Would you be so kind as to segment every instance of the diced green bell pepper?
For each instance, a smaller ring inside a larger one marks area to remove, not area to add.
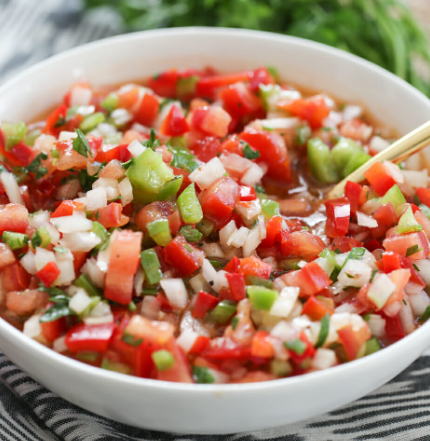
[[[202,219],[201,221],[196,224],[196,229],[198,229],[202,234],[205,237],[209,236],[214,230],[215,226],[212,222],[206,219]]]
[[[183,177],[181,174],[180,176],[176,176],[172,179],[166,183],[159,193],[158,196],[158,200],[166,200],[176,195],[179,190],[181,187],[183,181]]]
[[[251,286],[246,288],[247,293],[253,307],[258,310],[269,311],[278,297],[278,293],[276,290],[270,289],[260,286]]]
[[[421,231],[422,227],[416,220],[411,207],[409,206],[402,216],[400,217],[397,228],[396,232],[399,234],[405,234],[407,233]]]
[[[246,285],[262,286],[266,288],[271,289],[273,288],[273,284],[274,283],[269,280],[259,277],[251,275],[246,275],[245,278]]]
[[[29,132],[26,135],[24,139],[24,143],[28,146],[34,146],[35,141],[40,135],[42,133],[40,129],[34,129]]]
[[[261,201],[261,205],[263,213],[266,219],[269,219],[276,215],[279,215],[280,212],[279,207],[279,203],[275,201],[268,199],[262,199]]]
[[[177,89],[177,94],[180,98],[181,97],[194,94],[196,91],[197,81],[198,83],[199,77],[197,76],[189,76],[191,77],[181,78],[178,80],[176,85]]]
[[[419,207],[422,213],[430,220],[430,208],[423,204],[420,204]]]
[[[292,365],[288,361],[280,360],[272,360],[270,364],[270,368],[273,375],[280,377],[284,377],[290,375],[293,371]]]
[[[4,231],[2,237],[3,243],[7,244],[12,250],[20,249],[24,247],[28,244],[29,239],[27,235],[19,233],[7,231]]]
[[[215,322],[221,324],[226,324],[236,312],[237,307],[236,303],[226,300],[222,300],[209,314],[209,318]]]
[[[406,200],[397,184],[396,184],[388,190],[386,194],[380,199],[381,205],[391,202],[395,210],[398,206],[399,206],[407,202],[406,201]]]
[[[344,170],[352,156],[359,152],[363,152],[363,147],[352,139],[342,137],[333,148],[331,151],[333,159],[335,163],[339,170]]]
[[[184,190],[178,198],[177,201],[182,219],[186,224],[195,224],[199,222],[203,219],[203,213],[202,208],[198,199],[195,190],[195,186],[193,182]]]
[[[9,151],[20,142],[23,140],[26,134],[27,130],[26,126],[24,122],[13,123],[6,121],[2,121],[1,126],[1,130],[4,138],[5,146],[6,151]]]
[[[298,145],[305,145],[311,136],[312,132],[309,126],[310,125],[304,125],[296,127],[297,141]]]
[[[110,112],[118,108],[119,99],[117,94],[113,92],[112,92],[101,102],[101,106]]]
[[[338,181],[340,177],[337,169],[332,157],[329,146],[327,146],[320,138],[312,138],[307,143],[308,160],[311,172],[315,179],[324,184],[330,184]]]
[[[131,374],[131,368],[127,365],[123,363],[119,362],[110,361],[108,358],[104,358],[102,362],[101,367],[103,369],[120,373],[125,374]]]
[[[102,123],[106,120],[105,115],[101,112],[96,112],[96,113],[86,116],[80,124],[79,127],[82,131],[87,132],[91,131],[92,130],[98,126],[98,124]]]
[[[169,244],[172,240],[172,238],[170,230],[169,223],[167,219],[161,219],[147,224],[147,229],[151,237],[157,244],[161,246],[165,246]]]
[[[96,246],[95,249],[98,250],[103,250],[106,246],[109,240],[110,235],[107,229],[102,225],[98,222],[93,222],[92,231],[93,232],[101,239],[101,243]]]
[[[372,338],[366,342],[366,346],[365,355],[369,355],[378,351],[381,349],[382,349],[380,344],[376,338]]]
[[[201,240],[203,235],[202,234],[197,228],[194,228],[190,225],[186,225],[188,226],[183,226],[180,230],[180,232],[188,242],[197,242]]]
[[[151,356],[154,363],[158,371],[163,371],[168,369],[174,366],[175,362],[175,361],[174,357],[172,353],[166,350],[165,351],[164,349],[153,352]]]
[[[345,167],[342,171],[342,176],[345,177],[347,176],[367,162],[367,161],[372,157],[363,151],[361,152],[357,152],[352,155]]]
[[[150,285],[154,285],[158,284],[162,277],[161,266],[157,255],[154,249],[147,249],[141,253],[141,264],[144,271],[146,277]]]

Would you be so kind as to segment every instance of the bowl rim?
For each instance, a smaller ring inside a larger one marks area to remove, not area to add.
[[[121,384],[158,390],[165,390],[197,394],[216,393],[238,393],[265,390],[303,383],[310,383],[341,374],[348,370],[354,369],[359,370],[361,366],[370,363],[376,363],[393,352],[409,345],[410,341],[426,334],[430,337],[430,323],[425,323],[410,334],[380,351],[356,360],[326,369],[292,377],[254,383],[226,384],[197,384],[177,383],[122,374],[86,364],[56,352],[28,337],[5,320],[0,319],[0,334],[7,334],[26,350],[37,353],[47,358],[61,368],[72,368],[83,375],[108,381],[114,381]],[[322,52],[339,58],[343,58],[346,62],[362,66],[393,81],[397,87],[401,87],[421,101],[425,101],[430,110],[430,100],[420,91],[399,77],[381,67],[350,53],[316,42],[297,37],[267,32],[234,28],[190,27],[150,30],[115,36],[82,45],[60,53],[38,63],[20,73],[0,86],[0,96],[33,74],[73,55],[89,51],[122,42],[167,36],[194,36],[205,35],[215,37],[233,37],[238,36],[247,38],[287,44],[292,44]]]

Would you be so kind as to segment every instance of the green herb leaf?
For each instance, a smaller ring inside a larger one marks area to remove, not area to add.
[[[85,136],[81,130],[79,129],[75,129],[76,134],[77,132],[77,136],[78,137],[73,140],[73,150],[74,150],[81,155],[85,157],[88,157],[88,153],[91,157],[93,156],[88,142]]]
[[[412,265],[417,272],[420,272],[420,270],[416,264],[412,264]]]
[[[247,143],[243,149],[243,154],[245,158],[251,160],[256,159],[260,157],[260,153],[259,150],[253,150],[249,145]]]
[[[41,164],[41,160],[43,159],[44,160],[48,159],[48,155],[43,152],[36,156],[36,158],[28,165],[27,169],[29,173],[30,172],[34,174],[35,179],[38,179],[46,175],[48,172],[47,168]]]
[[[156,134],[153,128],[151,128],[150,136],[148,140],[143,142],[142,143],[143,146],[154,149],[157,147],[158,147],[161,145],[159,140],[156,138]]]
[[[190,173],[195,170],[198,166],[195,156],[186,150],[179,148],[170,148],[169,151],[173,154],[173,158],[170,164],[173,167],[184,169]]]
[[[317,342],[315,346],[316,347],[318,348],[323,346],[328,336],[329,332],[330,322],[330,318],[329,314],[326,314],[323,318],[321,322],[321,328],[319,333]]]
[[[63,317],[69,316],[72,315],[76,315],[76,313],[70,309],[66,303],[58,302],[53,305],[44,313],[40,319],[40,322],[44,323],[45,322],[49,322],[54,321]]]
[[[370,282],[370,283],[374,281],[373,280],[375,276],[379,271],[380,270],[377,269],[373,270],[371,275]]]
[[[306,350],[307,347],[305,343],[300,339],[295,339],[297,340],[293,340],[284,342],[284,346],[288,349],[294,352],[298,355],[303,355]]]
[[[234,317],[231,322],[232,329],[235,330],[237,326],[239,319],[238,317]]]
[[[143,341],[143,339],[137,339],[133,336],[130,334],[124,333],[121,339],[121,340],[130,345],[136,347],[140,345]]]
[[[406,253],[406,257],[408,257],[412,255],[417,253],[418,252],[422,250],[418,248],[420,247],[416,243],[415,245],[408,248],[407,249]]]
[[[265,188],[258,184],[257,183],[254,187],[254,188],[257,194],[258,193],[264,194],[266,193]]]
[[[209,372],[208,368],[204,367],[197,366],[193,366],[192,369],[193,378],[196,383],[201,384],[210,384],[214,383],[215,379],[211,373]]]

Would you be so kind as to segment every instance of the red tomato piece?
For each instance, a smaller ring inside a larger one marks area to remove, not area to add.
[[[236,136],[238,135],[231,135],[220,145],[219,149],[219,153],[222,153],[226,152],[230,153],[234,153],[240,156],[244,156],[242,152],[245,144],[240,142],[240,139]]]
[[[172,236],[176,235],[180,229],[182,225],[182,223],[179,211],[175,211],[168,216],[169,225]]]
[[[124,216],[122,216],[122,206],[120,203],[112,202],[105,207],[99,210],[93,214],[92,219],[93,220],[98,222],[102,225],[107,229],[114,227],[118,227],[124,225]]]
[[[258,199],[254,188],[249,186],[241,185],[240,188],[240,201],[250,201]]]
[[[247,143],[254,149],[259,151],[260,156],[256,162],[265,162],[268,166],[267,176],[287,183],[291,181],[290,161],[289,160],[287,148],[283,139],[278,134],[265,131],[260,131],[250,128],[249,128],[240,134],[240,138]]]
[[[110,256],[110,260],[105,282],[105,297],[108,299],[124,305],[130,303],[132,299],[134,276],[138,268],[140,257],[142,237],[142,232],[135,232],[124,230],[118,233],[113,242]]]
[[[384,252],[380,261],[376,262],[376,264],[381,271],[383,271],[388,274],[395,270],[400,269],[401,267],[401,257],[399,254],[392,252]]]
[[[203,259],[202,252],[187,242],[183,236],[179,235],[162,250],[165,262],[173,268],[174,268],[184,277],[190,276],[201,266]]]
[[[220,142],[218,138],[211,136],[206,136],[192,143],[190,147],[190,151],[200,160],[204,162],[208,162],[210,160],[215,156],[218,151],[220,147]],[[183,174],[183,169],[180,173]]]
[[[372,252],[376,250],[377,249],[382,249],[382,246],[380,242],[375,239],[373,239],[365,243],[364,244],[363,246],[370,252]]]
[[[304,259],[315,259],[326,247],[321,238],[312,234],[307,231],[297,231],[289,234],[286,230],[282,230],[281,235],[281,249],[283,257],[298,256]]]
[[[147,127],[151,127],[154,121],[157,116],[159,111],[160,103],[159,98],[154,95],[150,93],[145,93],[145,94],[140,104],[139,108],[135,114],[135,121]]]
[[[283,217],[279,216],[273,216],[267,221],[266,226],[266,238],[261,241],[260,247],[273,247],[276,243],[281,241],[281,234]]]
[[[307,121],[313,130],[322,128],[324,119],[328,117],[330,110],[325,101],[324,97],[320,96],[315,96],[305,99],[299,99],[292,101],[281,102],[277,104],[277,107],[290,113],[295,116]]]
[[[325,201],[327,219],[325,230],[328,237],[334,238],[344,236],[348,233],[350,216],[351,212],[350,204],[347,198],[343,197],[345,198],[341,198]]]
[[[288,350],[291,359],[297,364],[299,364],[305,361],[306,359],[311,358],[315,355],[315,349],[308,339],[305,333],[302,332],[300,335],[300,340],[304,343],[305,343],[306,348],[302,354],[298,354],[294,351],[292,350]]]
[[[1,271],[0,280],[4,292],[17,291],[22,291],[29,288],[30,282],[30,276],[24,268],[18,263],[15,263],[6,267]]]
[[[396,184],[396,182],[391,175],[384,165],[379,162],[375,162],[364,174],[364,175],[375,190],[381,197],[392,187]]]
[[[36,273],[36,275],[39,279],[46,287],[50,287],[60,274],[61,271],[59,269],[56,263],[51,261],[46,264],[41,270]]]
[[[348,200],[350,204],[352,214],[355,214],[360,204],[360,200],[362,188],[362,186],[358,184],[351,181],[347,181],[345,188],[345,196]]]
[[[390,201],[390,203],[385,204],[378,208],[373,215],[373,217],[378,223],[378,227],[370,229],[374,238],[379,238],[384,236],[388,230],[397,224],[398,220],[393,206]]]
[[[251,346],[251,355],[254,357],[259,357],[269,359],[273,357],[275,352],[273,347],[270,341],[270,335],[267,331],[259,330],[254,335],[252,339]]]
[[[179,78],[178,72],[174,69],[156,75],[152,77],[148,80],[148,87],[154,91],[159,96],[171,98],[175,98],[177,94],[177,82]]]
[[[253,71],[250,77],[251,88],[254,92],[258,92],[259,90],[259,86],[261,85],[265,85],[274,84],[275,82],[274,78],[268,70],[267,68],[263,67],[264,68],[259,68]]]
[[[228,338],[216,338],[211,340],[209,344],[202,353],[202,357],[213,361],[234,360],[248,360],[251,354],[250,351],[250,347],[245,346],[239,344]]]
[[[8,245],[3,243],[0,243],[0,270],[1,270],[7,266],[12,264],[16,262],[16,258],[14,254]]]
[[[218,226],[222,225],[226,221],[233,211],[238,200],[240,191],[239,186],[234,180],[228,177],[222,177],[217,180],[209,187],[200,193],[199,198],[205,218],[209,219]]]
[[[195,354],[201,354],[208,345],[210,341],[210,338],[205,336],[198,336],[190,350],[190,353]]]
[[[355,360],[361,348],[364,344],[371,336],[368,326],[364,326],[358,330],[355,330],[352,325],[347,325],[337,331],[339,336],[339,339],[344,348],[348,358],[348,360]]]
[[[238,302],[246,297],[245,284],[245,279],[244,274],[238,273],[227,273],[226,276],[233,299]]]
[[[242,71],[242,72],[220,75],[216,75],[204,77],[200,78],[197,84],[196,92],[198,96],[205,98],[214,99],[216,94],[217,90],[223,88],[241,81],[246,81],[249,77],[249,71]]]
[[[336,237],[329,248],[333,250],[334,251],[338,250],[342,253],[351,251],[352,248],[356,247],[360,247],[364,244],[363,243],[353,238],[347,237]]]
[[[253,256],[246,257],[240,260],[240,272],[244,275],[250,275],[263,278],[265,279],[269,279],[272,269],[271,265]]]
[[[391,317],[384,315],[386,321],[385,326],[385,334],[386,338],[392,342],[397,341],[405,337],[405,333],[403,329],[399,315]]]
[[[415,218],[420,225],[422,226],[424,234],[425,234],[427,238],[430,238],[430,220],[420,211],[415,211],[414,214]],[[412,203],[411,206],[413,205]]]
[[[312,295],[306,302],[303,307],[302,314],[306,314],[314,320],[320,320],[327,314],[332,315],[334,312],[334,303],[332,299],[320,296],[316,297]]]
[[[413,233],[400,235],[396,234],[386,238],[383,242],[383,247],[388,251],[392,251],[401,255],[407,257],[411,260],[417,260],[426,259],[429,254],[429,248],[428,241],[425,235],[422,231]]]
[[[73,211],[82,209],[83,205],[82,203],[70,200],[65,200],[61,202],[61,203],[56,209],[50,216],[51,218],[55,218],[60,217],[69,216],[73,215]]]
[[[21,233],[25,233],[28,226],[28,212],[27,208],[20,204],[10,203],[0,208],[0,231],[1,235],[4,231],[9,231]]]
[[[68,332],[65,339],[65,343],[69,351],[73,353],[88,351],[100,352],[102,353],[106,351],[114,333],[115,327],[115,323],[103,323],[105,324],[92,325],[78,324],[72,327]]]
[[[58,135],[62,129],[60,123],[65,120],[67,112],[67,106],[63,104],[58,107],[52,111],[49,115],[46,120],[45,125],[43,132],[49,135],[58,136]]]
[[[416,189],[416,192],[421,202],[425,205],[429,207],[430,207],[430,189],[424,188],[425,187],[420,187]]]
[[[227,264],[223,269],[224,270],[227,272],[232,273],[238,273],[240,268],[240,259],[236,257],[238,256],[233,256],[233,257]]]
[[[67,325],[65,317],[49,322],[41,322],[42,334],[48,342],[53,342],[64,334],[67,330]]]
[[[11,311],[21,316],[29,316],[33,314],[38,310],[45,307],[47,303],[49,298],[49,294],[35,289],[19,291],[10,291],[6,293],[5,298],[6,307]]]
[[[75,273],[78,273],[85,262],[88,254],[87,252],[73,251],[72,253],[74,258],[73,262]]]
[[[197,299],[192,311],[192,316],[196,318],[204,318],[209,310],[213,310],[219,301],[216,297],[204,291],[200,291],[197,297]]]
[[[180,136],[189,131],[189,127],[184,115],[178,106],[174,104],[171,108],[168,114],[162,123],[160,129],[160,134],[167,136]]]
[[[223,102],[225,107],[229,113],[238,117],[241,117],[252,113],[260,109],[262,105],[260,98],[256,96],[246,84],[239,82],[228,87],[220,92],[220,97]]]
[[[192,117],[191,125],[197,130],[207,134],[219,137],[225,137],[228,133],[228,129],[232,119],[230,115],[225,110],[220,107],[210,106],[205,106],[194,110]]]

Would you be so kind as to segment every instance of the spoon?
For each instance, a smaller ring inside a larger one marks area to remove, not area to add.
[[[377,162],[382,162],[385,160],[397,163],[401,162],[411,155],[418,152],[425,147],[430,144],[430,120],[424,124],[410,132],[370,159],[364,164],[349,175],[330,190],[327,195],[328,199],[332,199],[340,197],[344,194],[344,191],[347,181],[358,183],[366,179],[365,178],[364,174],[371,166]]]

